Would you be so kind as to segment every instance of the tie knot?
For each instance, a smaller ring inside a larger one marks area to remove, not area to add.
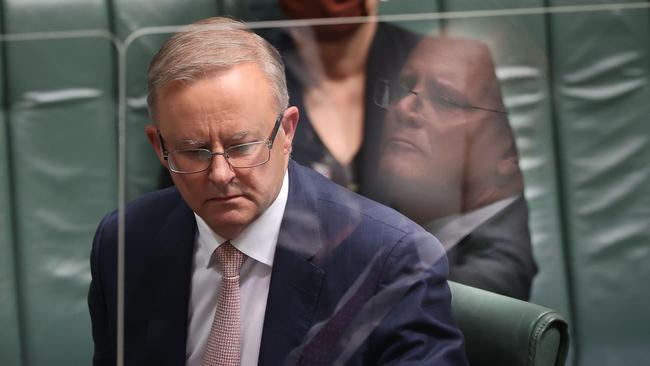
[[[215,250],[216,259],[221,265],[223,270],[223,274],[225,278],[239,276],[240,269],[246,257],[243,253],[238,250],[227,241],[226,241]]]

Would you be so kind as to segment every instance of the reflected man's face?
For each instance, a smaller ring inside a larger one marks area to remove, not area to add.
[[[399,76],[399,86],[392,86],[391,94],[398,97],[392,100],[387,113],[382,147],[381,172],[391,178],[393,199],[401,210],[405,206],[423,206],[420,213],[412,212],[416,220],[428,220],[462,211],[464,194],[466,189],[468,170],[481,171],[481,164],[470,164],[477,153],[485,164],[490,164],[490,154],[495,154],[489,146],[477,146],[491,141],[476,137],[488,133],[485,127],[494,116],[495,112],[484,109],[503,110],[493,65],[487,47],[476,41],[445,38],[427,38],[422,41],[413,52]]]
[[[278,116],[278,112],[271,85],[256,63],[243,63],[223,71],[216,71],[193,83],[171,82],[160,88],[156,110],[157,125],[167,150],[177,150],[203,148],[216,152],[222,152],[230,146],[267,139]],[[242,230],[270,206],[280,190],[287,165],[298,114],[296,107],[292,107],[283,112],[282,122],[272,147],[270,160],[265,164],[250,168],[232,168],[223,156],[214,156],[211,165],[207,171],[191,174],[171,173],[172,178],[186,203],[218,234],[228,239],[236,237]],[[167,164],[161,155],[160,143],[155,126],[149,126],[146,132],[162,163]]]

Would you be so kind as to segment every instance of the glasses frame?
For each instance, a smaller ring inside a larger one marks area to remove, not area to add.
[[[210,169],[214,156],[218,155],[222,155],[231,168],[242,169],[257,167],[267,163],[271,159],[270,151],[271,151],[280,126],[284,116],[284,110],[277,118],[274,124],[274,126],[269,136],[266,140],[260,140],[231,146],[227,148],[222,152],[214,152],[208,149],[203,148],[176,150],[168,150],[165,146],[163,136],[158,128],[157,132],[164,160],[168,162],[168,167],[170,171],[179,174],[194,174],[206,171]],[[209,162],[206,168],[201,170],[191,172],[179,171],[172,167],[173,163],[169,158],[169,154],[177,151],[205,151],[210,154]],[[230,156],[227,151],[255,144],[265,144],[269,151],[268,158],[263,162],[249,166],[234,166],[230,160]]]
[[[378,82],[375,86],[373,96],[373,102],[379,107],[383,109],[388,109],[391,102],[390,91],[396,87],[401,88],[401,86],[392,85],[387,79],[378,79]],[[490,112],[507,115],[507,111],[500,110],[475,106],[470,104],[457,102],[442,96],[439,95],[435,96],[447,104],[461,109],[468,110],[466,109],[480,110]],[[391,101],[394,102],[400,100],[410,93],[420,98],[420,92],[406,88],[402,88],[408,93],[398,99]],[[388,89],[388,99],[389,105],[384,105],[378,100],[386,98],[380,98],[379,95],[384,93]]]

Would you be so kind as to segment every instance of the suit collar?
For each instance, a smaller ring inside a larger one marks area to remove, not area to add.
[[[312,258],[322,246],[321,227],[320,219],[317,214],[318,204],[316,189],[311,179],[306,174],[306,170],[290,159],[289,166],[289,193],[285,210],[278,238],[278,246],[281,246],[293,252],[301,258],[306,259]]]
[[[314,180],[309,177],[307,170],[290,161],[289,166],[289,195],[278,239],[273,268],[260,350],[259,365],[279,365],[285,362],[290,351],[299,345],[313,321],[325,272],[310,261],[322,246],[321,227],[317,211],[318,196]]]

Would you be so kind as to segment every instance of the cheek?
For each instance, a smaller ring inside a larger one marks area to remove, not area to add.
[[[385,142],[389,137],[395,133],[396,129],[396,123],[395,114],[394,110],[389,110],[386,115],[383,128],[382,135],[382,143],[386,143]]]
[[[191,207],[197,205],[202,201],[201,196],[201,192],[205,192],[204,188],[207,183],[207,175],[203,174],[181,175],[172,173],[172,179],[175,185],[185,200]]]
[[[256,173],[260,173],[260,167],[255,167],[246,170],[245,174],[241,174],[237,175],[237,185],[244,191],[254,196],[254,197],[258,197],[260,193],[262,186],[262,179],[259,177],[263,174],[254,174]],[[259,170],[255,173],[254,169]]]
[[[443,128],[439,128],[434,131],[429,131],[428,138],[429,141],[428,148],[429,169],[436,172],[437,175],[444,179],[458,179],[462,174],[467,156],[467,144],[466,135],[464,129],[457,126],[444,126]]]
[[[383,176],[395,178],[404,182],[413,181],[415,182],[424,180],[429,175],[429,171],[431,167],[431,163],[428,157],[417,151],[406,151],[395,149],[389,149],[382,157],[380,164],[380,171]]]
[[[239,188],[246,193],[249,199],[257,206],[263,209],[272,200],[273,196],[272,192],[275,185],[275,177],[272,175],[275,167],[275,162],[274,159],[261,166],[248,169],[237,176],[238,184]]]
[[[427,132],[428,145],[430,149],[430,153],[433,158],[439,159],[446,156],[450,158],[456,158],[465,148],[467,135],[463,124],[437,124],[435,125],[431,125]]]

